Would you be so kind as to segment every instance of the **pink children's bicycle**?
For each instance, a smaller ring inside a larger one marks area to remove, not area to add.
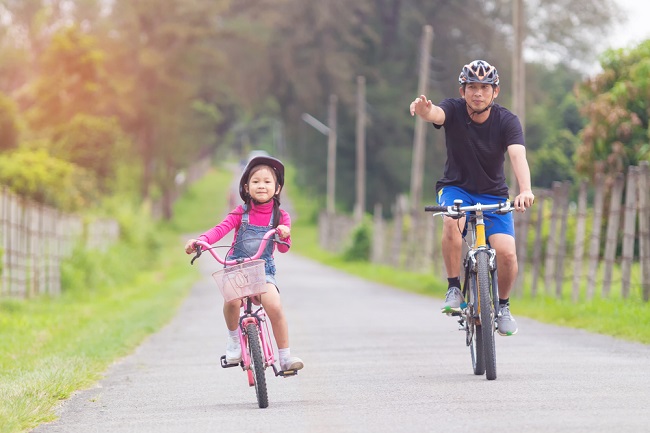
[[[255,387],[258,404],[261,409],[269,406],[265,372],[267,367],[272,367],[275,376],[286,377],[296,375],[298,370],[279,370],[275,364],[275,355],[266,314],[262,305],[255,298],[266,291],[265,263],[264,259],[259,259],[269,241],[287,244],[279,239],[277,229],[271,229],[264,236],[257,252],[254,256],[241,259],[232,260],[222,259],[216,252],[214,247],[207,243],[199,240],[195,244],[196,254],[191,261],[192,265],[203,251],[209,251],[216,261],[224,265],[224,268],[212,274],[225,300],[230,301],[241,299],[241,311],[239,321],[239,334],[242,351],[242,358],[239,364],[227,364],[225,355],[221,356],[221,367],[228,368],[240,366],[247,373],[249,386]],[[228,250],[236,247],[228,245]]]

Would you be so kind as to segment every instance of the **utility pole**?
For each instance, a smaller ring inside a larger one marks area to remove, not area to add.
[[[523,130],[525,134],[525,64],[523,58],[523,42],[525,37],[524,0],[512,0],[513,28],[514,39],[512,65],[513,72],[512,85],[513,112],[517,115],[521,123]],[[521,294],[523,289],[521,289],[525,266],[525,254],[522,248],[525,248],[525,242],[517,242],[518,267],[519,271],[517,278],[515,282],[514,293]],[[510,164],[510,178],[509,183],[513,198],[519,194],[519,185],[512,164]],[[520,215],[514,217],[515,233],[526,233],[522,228],[522,224],[527,224],[527,220]]]
[[[426,131],[426,125],[423,119],[416,115],[415,133],[413,144],[413,151],[411,175],[411,210],[415,216],[421,206],[424,162]],[[426,94],[430,71],[429,64],[430,54],[433,37],[433,31],[432,26],[426,25],[423,29],[423,33],[420,46],[420,57],[419,74],[418,91],[417,96]]]
[[[337,136],[337,95],[330,95],[328,113],[328,124],[329,128],[328,135],[328,152],[327,175],[327,215],[334,215],[335,211],[335,197],[336,175],[336,158]]]
[[[512,63],[513,74],[512,81],[512,86],[513,112],[518,116],[525,133],[525,66],[523,58],[523,42],[525,37],[524,24],[524,0],[512,0],[513,14],[514,44]],[[518,185],[513,170],[511,169],[510,183],[515,195],[518,191]]]
[[[356,135],[356,197],[356,203],[354,215],[356,223],[360,223],[365,213],[365,168],[366,164],[365,145],[365,134],[366,114],[365,107],[366,103],[365,92],[365,76],[357,76],[357,112]]]

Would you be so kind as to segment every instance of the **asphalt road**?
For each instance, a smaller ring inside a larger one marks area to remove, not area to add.
[[[440,300],[406,293],[389,287],[365,281],[288,253],[277,257],[279,283],[290,328],[292,353],[305,360],[305,367],[297,377],[277,378],[267,369],[269,408],[258,409],[254,389],[248,387],[245,373],[238,368],[222,369],[218,360],[224,350],[226,330],[221,311],[221,297],[209,274],[213,259],[202,256],[200,270],[205,275],[168,326],[145,341],[133,354],[112,366],[98,386],[77,393],[60,406],[58,421],[35,428],[36,433],[150,432],[154,433],[247,432],[476,432],[650,432],[650,347],[570,329],[542,324],[517,316],[516,299],[511,308],[518,320],[519,333],[512,337],[497,337],[498,378],[494,382],[472,374],[469,352],[455,320],[438,313]]]

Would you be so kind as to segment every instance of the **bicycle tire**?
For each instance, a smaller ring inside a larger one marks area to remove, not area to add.
[[[464,295],[468,302],[466,322],[466,343],[470,350],[473,371],[475,375],[481,375],[485,374],[485,366],[483,350],[481,327],[477,313],[477,292],[476,273],[472,271],[470,266],[465,266],[465,277],[464,285],[466,288]],[[465,262],[469,264],[469,260]]]
[[[496,314],[494,303],[491,276],[488,263],[488,252],[476,254],[477,262],[477,272],[476,276],[481,326],[482,343],[486,372],[486,379],[493,380],[497,378],[496,361],[496,353],[494,335],[495,326],[494,325]]]
[[[483,343],[482,328],[478,322],[476,306],[476,299],[471,303],[468,320],[468,333],[471,333],[471,340],[469,345],[471,354],[473,371],[475,375],[481,375],[485,374],[485,359]],[[471,281],[473,293],[476,293],[476,276],[472,275]]]
[[[246,326],[246,331],[248,342],[248,346],[251,362],[251,367],[253,374],[256,394],[259,407],[264,408],[269,406],[264,364],[264,359],[262,355],[261,347],[258,328],[255,324],[251,323]]]

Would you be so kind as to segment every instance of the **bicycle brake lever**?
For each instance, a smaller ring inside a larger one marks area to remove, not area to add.
[[[195,246],[196,254],[192,259],[191,261],[191,265],[193,265],[194,261],[198,258],[199,258],[202,252],[201,247],[198,245]]]

